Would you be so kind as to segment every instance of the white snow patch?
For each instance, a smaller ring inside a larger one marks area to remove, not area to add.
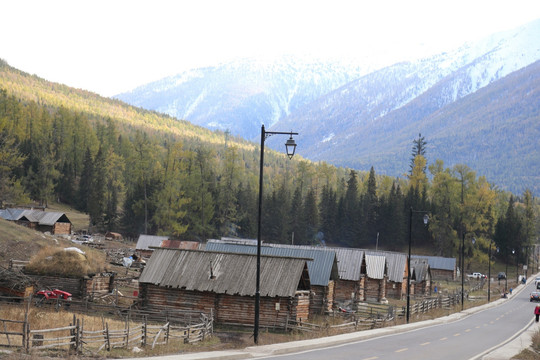
[[[328,142],[332,140],[332,139],[335,135],[334,133],[330,133],[329,135],[322,139],[323,144],[324,142]]]

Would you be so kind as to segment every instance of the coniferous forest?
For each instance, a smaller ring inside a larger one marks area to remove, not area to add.
[[[64,203],[90,215],[90,230],[96,232],[117,231],[134,238],[141,234],[167,235],[176,239],[202,241],[210,238],[229,237],[256,238],[257,232],[259,146],[223,132],[212,132],[167,116],[130,107],[120,102],[30,76],[0,62],[0,205],[7,207],[36,202],[45,206],[51,202]],[[477,263],[487,262],[486,254],[491,243],[501,258],[518,249],[523,250],[517,255],[525,258],[527,248],[537,242],[539,230],[539,204],[530,192],[511,194],[499,191],[497,187],[464,163],[447,169],[442,161],[429,158],[425,145],[430,141],[419,135],[405,151],[411,153],[410,162],[403,165],[404,177],[394,178],[378,174],[373,168],[367,173],[308,161],[296,156],[290,161],[285,154],[266,149],[265,157],[262,226],[262,239],[267,242],[340,246],[404,251],[411,235],[416,251],[432,255],[455,257],[464,238],[466,260]],[[429,223],[424,225],[423,216],[429,213]]]

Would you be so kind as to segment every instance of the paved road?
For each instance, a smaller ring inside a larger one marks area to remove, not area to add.
[[[200,360],[204,359],[223,360],[234,360],[259,358],[284,360],[289,359],[356,359],[363,360],[402,359],[501,360],[507,360],[531,344],[531,336],[540,330],[540,324],[534,322],[533,308],[536,304],[529,302],[529,294],[533,287],[533,282],[531,277],[526,285],[520,285],[514,295],[508,299],[494,299],[491,303],[432,320],[315,339],[260,346],[253,346],[239,350],[230,350],[149,357],[145,360]]]
[[[286,360],[291,359],[299,360],[334,359],[382,360],[387,359],[397,360],[402,359],[439,359],[443,360],[468,359],[479,358],[490,350],[507,342],[530,326],[533,319],[533,310],[536,304],[529,302],[529,293],[534,286],[530,283],[527,287],[498,306],[488,308],[457,321],[422,328],[410,331],[328,348],[266,358]]]

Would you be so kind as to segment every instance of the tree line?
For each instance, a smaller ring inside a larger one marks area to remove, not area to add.
[[[167,235],[175,239],[202,241],[216,237],[232,237],[255,238],[257,234],[259,147],[237,145],[227,132],[211,132],[212,138],[185,136],[163,130],[151,130],[136,126],[121,127],[115,119],[17,98],[0,89],[0,203],[5,207],[35,201],[46,206],[51,201],[67,204],[90,215],[90,228],[95,232],[118,231],[135,237],[139,234]],[[377,175],[373,168],[368,172],[335,167],[323,162],[313,163],[297,157],[289,161],[284,154],[268,149],[265,158],[262,224],[262,239],[267,242],[322,245],[327,244],[351,247],[403,250],[411,235],[416,249],[433,255],[454,256],[460,252],[460,242],[464,240],[467,259],[482,262],[489,247],[500,248],[499,256],[507,256],[512,250],[525,249],[537,241],[538,233],[538,203],[528,191],[518,197],[500,190],[462,163],[448,169],[440,159],[427,166],[426,140],[420,135],[413,142],[408,174],[399,178]],[[423,224],[422,213],[429,214],[428,225]]]

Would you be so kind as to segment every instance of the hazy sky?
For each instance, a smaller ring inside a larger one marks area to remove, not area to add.
[[[16,68],[47,79],[110,96],[188,69],[215,64],[246,56],[274,57],[284,53],[323,57],[333,56],[343,59],[379,58],[401,60],[450,49],[498,31],[510,29],[540,18],[540,0],[456,0],[450,1],[428,0],[360,0],[351,1],[329,0],[324,1],[268,0],[147,0],[65,0],[6,0],[0,6],[0,57]]]

